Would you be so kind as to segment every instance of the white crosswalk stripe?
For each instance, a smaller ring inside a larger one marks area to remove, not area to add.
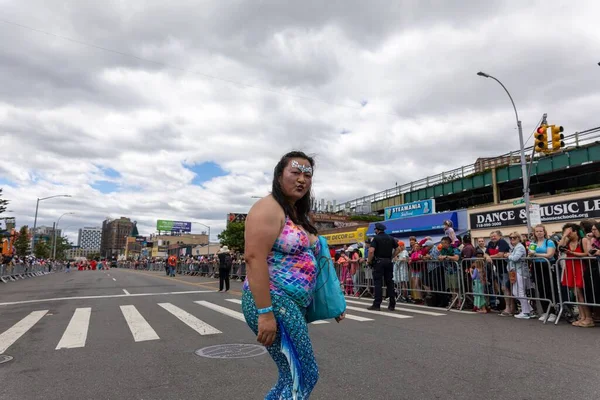
[[[86,346],[92,315],[92,307],[85,307],[75,309],[55,349],[57,350],[82,348]],[[371,315],[376,315],[389,318],[404,319],[413,318],[413,315],[402,315],[406,312],[415,315],[440,316],[444,314],[422,309],[395,308],[403,313],[366,310],[368,304],[355,300],[347,300],[347,310],[353,314],[346,314],[346,319],[351,321],[362,322],[374,321]],[[120,305],[119,310],[123,317],[120,321],[126,323],[131,333],[134,342],[156,341],[162,339],[151,325],[152,320],[147,320],[134,305]],[[46,315],[51,315],[48,310],[38,310],[30,313],[6,331],[0,334],[0,355],[4,352],[29,331]],[[181,308],[170,303],[157,303],[157,305],[201,335],[213,335],[223,333],[219,329],[200,319]],[[217,313],[245,323],[244,315],[239,309],[242,300],[236,298],[222,299],[239,306],[230,308],[213,302],[204,300],[194,301],[194,303]],[[313,321],[310,325],[318,325],[331,324],[333,320]],[[209,310],[206,318],[215,318]],[[359,314],[372,314],[367,317]],[[151,315],[156,319],[156,315]]]
[[[133,305],[125,305],[119,306],[133,336],[135,342],[147,341],[160,339],[156,332]]]
[[[227,299],[225,300],[236,304],[240,304],[242,303],[240,299]],[[326,321],[315,321],[310,324],[318,325],[316,324],[326,324],[330,322]],[[244,320],[245,322],[245,319]]]
[[[353,320],[361,322],[373,321],[373,319],[359,316],[351,315],[353,314],[346,314],[345,317],[346,319]]]
[[[201,335],[205,335],[218,334],[222,333],[222,332],[187,312],[180,308],[170,303],[159,303],[158,305],[176,317],[181,321],[197,332]]]
[[[55,350],[67,348],[75,348],[84,347],[86,342],[90,319],[91,313],[91,308],[77,308],[74,313],[72,318]]]
[[[48,313],[48,310],[42,310],[38,311],[34,311],[0,335],[0,354],[2,354],[23,335],[30,329],[43,317]]]
[[[195,301],[195,303],[218,312],[224,315],[226,315],[236,319],[240,321],[245,322],[245,319],[242,313],[223,307],[207,301]]]
[[[446,315],[446,314],[429,311],[408,308],[398,307],[396,304],[395,310],[398,311],[406,312],[424,315],[435,316],[442,316]],[[366,305],[366,303],[360,301],[346,300],[346,304],[347,303],[362,305]]]
[[[346,318],[350,320],[354,320],[360,322],[374,321],[372,320],[374,319],[347,314],[346,313]],[[226,299],[226,301],[231,302],[236,304],[240,304],[242,303],[240,299]],[[321,324],[326,324],[330,322],[326,321],[315,321],[310,324],[316,324],[314,325]]]
[[[377,315],[400,319],[406,319],[413,318],[412,316],[402,315],[403,314],[398,314],[391,312],[387,312],[368,310],[366,308],[362,308],[350,306],[345,307],[350,310],[367,313]]]

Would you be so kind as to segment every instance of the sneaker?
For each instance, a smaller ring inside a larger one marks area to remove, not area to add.
[[[541,315],[539,319],[539,321],[544,321],[547,315],[547,313],[545,313]]]
[[[515,318],[522,319],[530,319],[531,317],[529,313],[522,313],[522,312],[514,316]]]
[[[554,314],[550,314],[550,316],[548,318],[547,322],[552,323],[556,322],[557,316]]]

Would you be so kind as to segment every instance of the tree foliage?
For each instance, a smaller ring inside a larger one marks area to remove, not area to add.
[[[6,210],[9,203],[9,201],[4,199],[2,199],[2,193],[3,189],[1,187],[0,190],[0,214],[4,213]]]
[[[47,242],[44,240],[40,240],[36,242],[34,249],[34,254],[36,258],[42,259],[46,259],[50,258],[51,254],[51,249]]]
[[[64,237],[61,236],[56,238],[56,257],[54,257],[58,260],[65,260],[66,258],[66,251],[72,248],[72,244]]]
[[[28,226],[27,225],[21,227],[19,234],[14,244],[17,256],[22,257],[26,256],[28,254],[30,245],[29,241]]]
[[[218,237],[222,245],[227,246],[230,250],[237,251],[243,253],[244,251],[244,238],[245,222],[230,222],[225,230],[220,233]]]

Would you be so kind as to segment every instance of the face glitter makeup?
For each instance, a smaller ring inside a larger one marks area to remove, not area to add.
[[[300,164],[295,160],[292,160],[291,165],[292,168],[298,168],[301,172],[305,173],[309,173],[312,174],[313,170],[311,166],[307,166]]]

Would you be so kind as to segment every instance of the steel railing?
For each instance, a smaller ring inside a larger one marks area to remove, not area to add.
[[[402,194],[452,181],[470,176],[482,170],[474,163],[414,181],[382,191],[338,204],[335,211],[339,212],[369,203],[390,198]],[[600,139],[600,127],[568,135],[564,139],[565,147],[564,151],[596,142]],[[499,159],[503,158],[510,161],[503,165],[512,165],[520,163],[520,151],[516,150],[497,157],[493,157],[493,159]],[[533,151],[533,145],[524,149],[528,155]]]

